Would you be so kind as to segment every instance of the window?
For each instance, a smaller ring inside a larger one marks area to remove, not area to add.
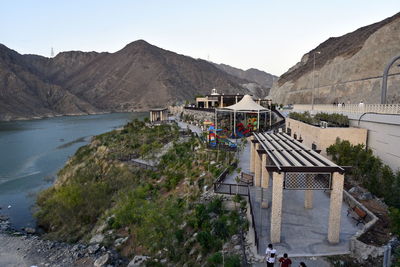
[[[312,145],[312,150],[317,150],[317,146],[314,142]]]

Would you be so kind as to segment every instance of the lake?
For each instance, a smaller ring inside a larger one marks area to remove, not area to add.
[[[88,143],[93,135],[97,135],[120,127],[134,118],[144,119],[149,113],[120,113],[96,115],[58,117],[39,120],[0,122],[0,214],[8,215],[13,228],[35,227],[35,220],[31,213],[38,192],[52,185],[59,169],[63,167],[69,157],[73,155],[78,148]]]

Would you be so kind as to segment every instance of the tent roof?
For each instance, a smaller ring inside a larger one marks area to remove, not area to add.
[[[242,99],[237,103],[233,105],[218,109],[220,110],[224,110],[241,111],[267,111],[268,109],[258,104],[254,101],[250,95],[244,95]]]

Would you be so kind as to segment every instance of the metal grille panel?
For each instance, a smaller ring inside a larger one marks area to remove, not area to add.
[[[291,190],[331,190],[331,173],[285,173],[284,182],[284,189]]]

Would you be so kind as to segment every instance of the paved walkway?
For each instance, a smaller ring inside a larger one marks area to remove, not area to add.
[[[304,209],[304,190],[284,190],[283,197],[283,202],[281,243],[275,244],[274,245],[280,255],[285,252],[293,256],[309,256],[330,255],[345,254],[349,253],[349,240],[358,230],[362,228],[361,224],[357,227],[352,219],[346,216],[348,207],[346,203],[342,203],[340,240],[339,244],[333,245],[327,242],[329,209],[330,199],[328,194],[322,191],[314,191],[314,205],[313,209]],[[264,189],[262,194],[261,188],[251,187],[250,194],[255,218],[256,228],[259,238],[259,254],[263,254],[268,243],[270,243],[270,224],[271,208],[261,209],[260,204],[261,197],[268,200],[269,206],[271,205],[272,192],[272,188]]]
[[[301,261],[305,263],[307,267],[328,267],[332,266],[330,263],[323,258],[319,257],[291,257],[289,254],[289,257],[292,261],[292,267],[298,267]],[[251,266],[256,267],[265,267],[266,265],[266,263],[255,263]],[[276,263],[275,266],[279,266],[279,263]]]
[[[182,129],[186,129],[188,128],[193,132],[194,132],[200,135],[202,134],[202,130],[198,126],[181,121],[179,116],[174,116],[170,117],[171,120],[175,120],[180,128]]]
[[[348,207],[344,202],[342,206],[340,243],[336,245],[329,244],[327,240],[329,209],[330,199],[328,194],[321,191],[314,191],[314,209],[304,209],[304,190],[284,190],[283,201],[282,234],[282,242],[274,245],[280,256],[285,252],[292,256],[304,257],[309,256],[331,255],[344,254],[349,253],[349,240],[356,232],[362,228],[361,224],[357,227],[352,219],[346,216]],[[251,198],[253,206],[257,232],[259,236],[260,244],[258,254],[263,255],[269,241],[270,233],[270,208],[260,210],[261,188],[251,187]],[[239,166],[243,172],[250,172],[250,142],[248,142],[242,151],[239,152]],[[263,194],[263,199],[268,199],[269,204],[271,204],[272,195],[272,181],[271,179],[269,189],[264,189]],[[235,177],[239,175],[236,171],[225,178],[224,183],[229,183],[236,184]],[[330,266],[316,263],[312,266]]]
[[[242,150],[238,152],[238,156],[239,160],[238,168],[241,168],[241,172],[245,172],[249,173],[250,171],[250,143],[248,140],[245,146]],[[234,172],[230,174],[225,178],[223,182],[225,183],[232,184],[237,184],[235,178],[241,174],[236,171],[234,171]],[[236,140],[238,141],[238,148],[240,145],[240,140]]]

